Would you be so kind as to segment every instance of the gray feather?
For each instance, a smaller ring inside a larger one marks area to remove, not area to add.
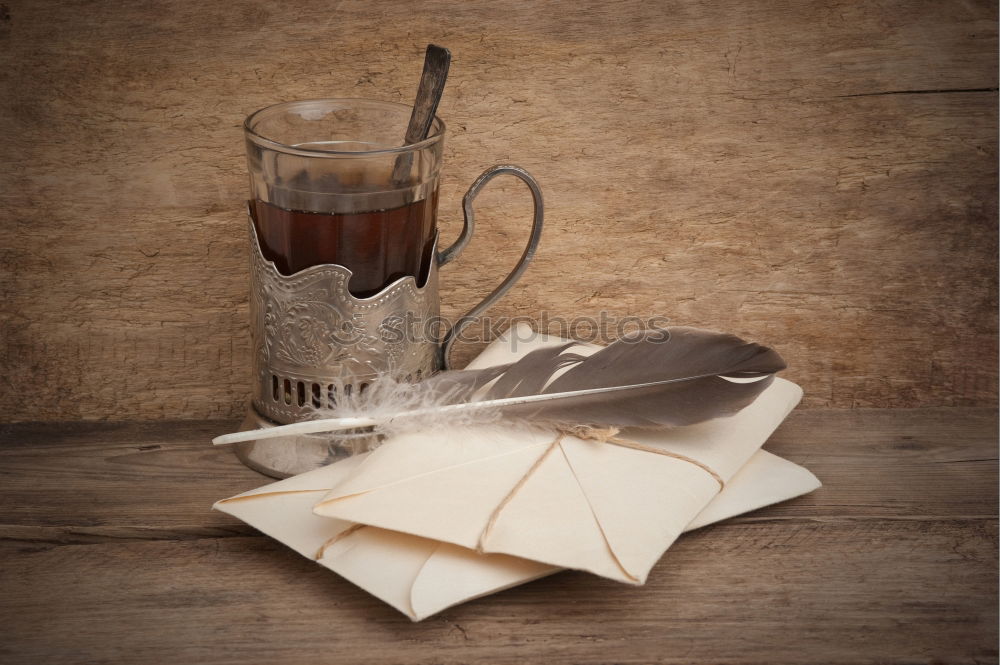
[[[223,444],[295,434],[326,432],[369,426],[385,432],[501,418],[523,419],[541,423],[625,427],[655,427],[688,425],[719,417],[731,416],[750,404],[772,383],[775,374],[786,366],[775,350],[731,335],[689,328],[676,327],[623,338],[587,357],[570,351],[571,344],[534,350],[516,362],[486,369],[443,372],[415,385],[397,383],[385,378],[359,398],[338,406],[327,418],[217,437],[214,443]]]
[[[540,421],[625,427],[679,426],[732,415],[748,405],[772,382],[774,374],[787,366],[778,354],[770,348],[726,334],[682,327],[646,332],[619,340],[588,357],[567,351],[573,344],[536,350],[513,364],[481,370],[444,372],[430,381],[465,388],[451,394],[462,397],[448,402],[462,402],[491,380],[496,380],[482,399],[468,404],[469,409],[499,408],[503,416]],[[736,383],[729,378],[754,380]],[[457,404],[448,411],[461,409]],[[557,371],[569,368],[557,377]]]

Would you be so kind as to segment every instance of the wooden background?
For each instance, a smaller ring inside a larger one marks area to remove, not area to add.
[[[446,238],[457,232],[460,194],[480,170],[498,161],[522,164],[542,182],[549,209],[543,247],[522,285],[495,310],[496,315],[660,315],[674,322],[727,330],[775,345],[791,363],[787,376],[805,386],[807,407],[993,405],[997,394],[997,11],[995,1],[801,1],[399,2],[295,0],[289,2],[172,0],[152,3],[10,0],[0,8],[0,246],[0,420],[231,418],[241,413],[249,385],[243,196],[247,190],[240,123],[247,113],[272,102],[317,96],[359,96],[406,101],[413,95],[426,42],[446,44],[455,57],[441,113],[449,126],[440,220]],[[445,313],[456,314],[490,289],[519,254],[530,208],[520,185],[506,183],[480,198],[480,233],[461,260],[444,273]]]

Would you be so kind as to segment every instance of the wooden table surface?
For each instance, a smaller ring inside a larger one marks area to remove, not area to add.
[[[816,493],[685,535],[660,561],[644,587],[634,588],[582,573],[567,572],[453,608],[416,624],[353,585],[229,517],[209,510],[213,501],[265,483],[265,479],[242,467],[228,451],[209,447],[209,437],[233,428],[230,421],[131,423],[17,424],[0,427],[3,520],[0,524],[0,660],[4,663],[601,663],[972,663],[997,662],[997,412],[991,409],[949,408],[914,410],[813,410],[796,412],[773,437],[766,448],[812,469],[825,484]]]

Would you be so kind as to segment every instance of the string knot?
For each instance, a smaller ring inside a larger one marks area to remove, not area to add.
[[[558,430],[561,434],[573,436],[580,439],[606,443],[615,441],[620,431],[619,427],[609,426],[600,427],[592,425],[565,425],[559,427]]]

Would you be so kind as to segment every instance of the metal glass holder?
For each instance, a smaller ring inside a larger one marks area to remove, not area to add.
[[[343,266],[331,264],[312,266],[287,277],[263,256],[252,218],[249,223],[250,263],[250,306],[253,384],[252,401],[241,430],[259,429],[314,418],[322,409],[332,409],[340,400],[366,390],[377,379],[388,376],[399,382],[417,381],[447,367],[449,351],[463,328],[504,295],[522,275],[538,247],[543,223],[543,201],[537,182],[520,167],[506,165],[490,167],[474,182],[463,199],[464,227],[454,245],[433,255],[423,286],[413,276],[404,276],[370,298],[355,298],[347,289],[352,272]],[[474,233],[473,200],[486,183],[502,173],[516,176],[528,185],[534,200],[533,226],[526,248],[515,267],[495,289],[439,339],[433,326],[440,326],[438,269],[458,257]],[[249,467],[272,477],[282,478],[308,471],[371,448],[379,437],[369,430],[331,435],[292,436],[237,444],[236,455]]]

